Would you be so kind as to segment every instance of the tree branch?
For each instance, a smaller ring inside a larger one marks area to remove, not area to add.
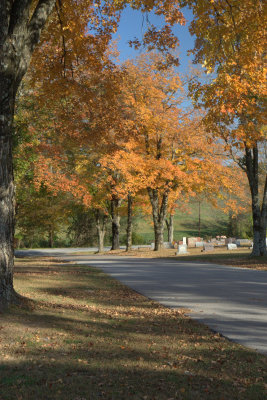
[[[56,4],[56,10],[61,29],[62,43],[62,57],[63,69],[64,79],[66,76],[66,56],[67,54],[66,45],[64,33],[64,28],[63,23],[60,12],[62,11],[62,5],[61,0],[58,0],[59,6],[59,8]]]
[[[31,52],[33,52],[34,48],[38,42],[41,34],[41,32],[46,22],[56,3],[56,0],[39,0],[32,17],[28,26],[29,36],[29,41],[28,45]]]
[[[5,41],[8,34],[10,18],[11,9],[12,5],[12,0],[1,0],[0,3],[0,46],[2,47]]]
[[[32,3],[32,0],[15,0],[12,5],[12,7],[10,11],[10,18],[8,31],[9,35],[16,34],[16,32],[27,26],[29,19],[30,8]]]

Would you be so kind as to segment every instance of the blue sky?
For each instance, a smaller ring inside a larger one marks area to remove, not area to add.
[[[120,52],[120,60],[124,61],[129,58],[133,58],[140,54],[142,50],[135,50],[128,45],[128,41],[134,39],[134,37],[141,38],[142,34],[145,29],[144,15],[139,11],[134,10],[130,8],[123,11],[118,31],[114,38],[119,40],[118,45],[118,49]],[[183,13],[188,23],[184,26],[176,25],[173,30],[180,42],[179,52],[180,66],[178,70],[183,73],[185,73],[187,69],[189,60],[192,60],[192,57],[187,56],[187,51],[194,47],[194,38],[190,34],[188,30],[189,23],[192,19],[192,15],[191,10],[183,9]],[[150,14],[149,19],[152,24],[159,26],[163,24],[163,18]]]

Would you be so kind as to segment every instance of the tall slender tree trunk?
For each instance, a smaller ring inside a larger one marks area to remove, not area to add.
[[[51,226],[49,232],[49,237],[48,241],[49,243],[49,247],[52,248],[54,247],[54,240],[53,233],[54,235],[53,229]]]
[[[126,247],[126,251],[127,251],[131,250],[132,246],[132,232],[133,228],[132,217],[133,211],[132,213],[133,203],[133,199],[131,195],[132,194],[128,194],[128,204],[127,223],[127,228],[126,232],[127,234]]]
[[[111,207],[112,227],[112,245],[111,250],[116,250],[120,248],[120,241],[119,237],[120,233],[120,222],[119,207],[121,203],[121,200],[115,197],[113,197],[111,201]]]
[[[20,83],[27,70],[35,45],[38,43],[42,29],[55,4],[55,0],[40,0],[36,2],[33,14],[32,9],[33,1],[29,0],[22,1],[1,0],[0,3],[0,306],[10,303],[17,297],[13,288],[13,261],[14,251],[13,247],[14,229],[14,185],[12,165],[12,128],[14,113],[15,98]]]
[[[165,222],[167,212],[168,200],[168,192],[164,192],[162,196],[161,202],[160,204],[159,195],[159,191],[156,189],[147,188],[152,208],[154,231],[155,244],[154,251],[156,251],[160,250],[163,246],[164,220]]]
[[[167,218],[165,221],[167,227],[168,241],[168,242],[172,243],[174,239],[173,240],[174,232],[174,215],[172,214],[169,215],[169,221]]]
[[[262,256],[267,255],[266,244],[266,237],[267,215],[267,173],[265,179],[265,183],[262,201],[262,205],[261,203],[259,189],[259,174],[258,167],[259,163],[258,156],[259,158],[257,145],[253,148],[245,148],[246,153],[245,157],[246,169],[245,169],[248,179],[251,193],[252,203],[253,229],[253,249],[251,255],[254,256]]]
[[[200,238],[201,230],[201,201],[198,201],[198,235]]]
[[[97,210],[95,216],[96,214],[96,224],[98,235],[98,252],[100,253],[104,252],[104,240],[106,232],[107,216],[106,214],[102,215],[102,222],[101,219],[101,214],[99,210]]]

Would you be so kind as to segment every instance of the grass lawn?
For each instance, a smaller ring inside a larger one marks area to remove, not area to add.
[[[16,266],[15,285],[18,292],[31,299],[20,307],[14,307],[9,311],[0,315],[0,400],[54,399],[73,400],[113,399],[118,400],[132,399],[149,400],[171,399],[192,400],[210,399],[217,400],[267,400],[267,358],[239,345],[232,343],[184,315],[183,311],[168,309],[136,293],[98,270],[84,266],[63,265],[52,259],[19,259]]]
[[[230,251],[223,249],[213,251],[215,252],[207,253],[203,252],[198,254],[199,250],[194,252],[195,249],[189,249],[190,254],[186,255],[186,261],[195,261],[208,262],[232,266],[237,267],[254,269],[263,270],[267,270],[267,257],[250,257],[251,250],[245,249],[241,249]]]
[[[229,216],[219,209],[212,206],[211,204],[203,202],[201,205],[201,218],[200,237],[214,237],[217,235],[224,235],[228,233]],[[182,240],[183,236],[189,237],[194,236],[198,236],[199,210],[199,206],[197,202],[192,200],[184,209],[180,208],[177,208],[174,219],[174,240]],[[154,241],[154,235],[153,230],[152,217],[148,216],[136,217],[136,233],[144,238],[144,243],[149,244]],[[167,232],[165,228],[164,238],[167,242]]]

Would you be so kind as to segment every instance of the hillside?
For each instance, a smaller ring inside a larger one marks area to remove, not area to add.
[[[229,216],[225,213],[209,204],[203,202],[201,203],[200,212],[201,223],[200,230],[200,236],[204,238],[210,236],[223,235],[227,234]],[[181,210],[177,209],[174,222],[174,240],[180,240],[184,236],[198,236],[199,222],[199,203],[192,201],[188,205],[187,210]],[[153,240],[153,228],[151,220],[149,217],[140,216],[137,219],[135,231],[141,236],[143,237],[145,243],[151,243]],[[167,241],[167,233],[165,229],[164,237]]]

